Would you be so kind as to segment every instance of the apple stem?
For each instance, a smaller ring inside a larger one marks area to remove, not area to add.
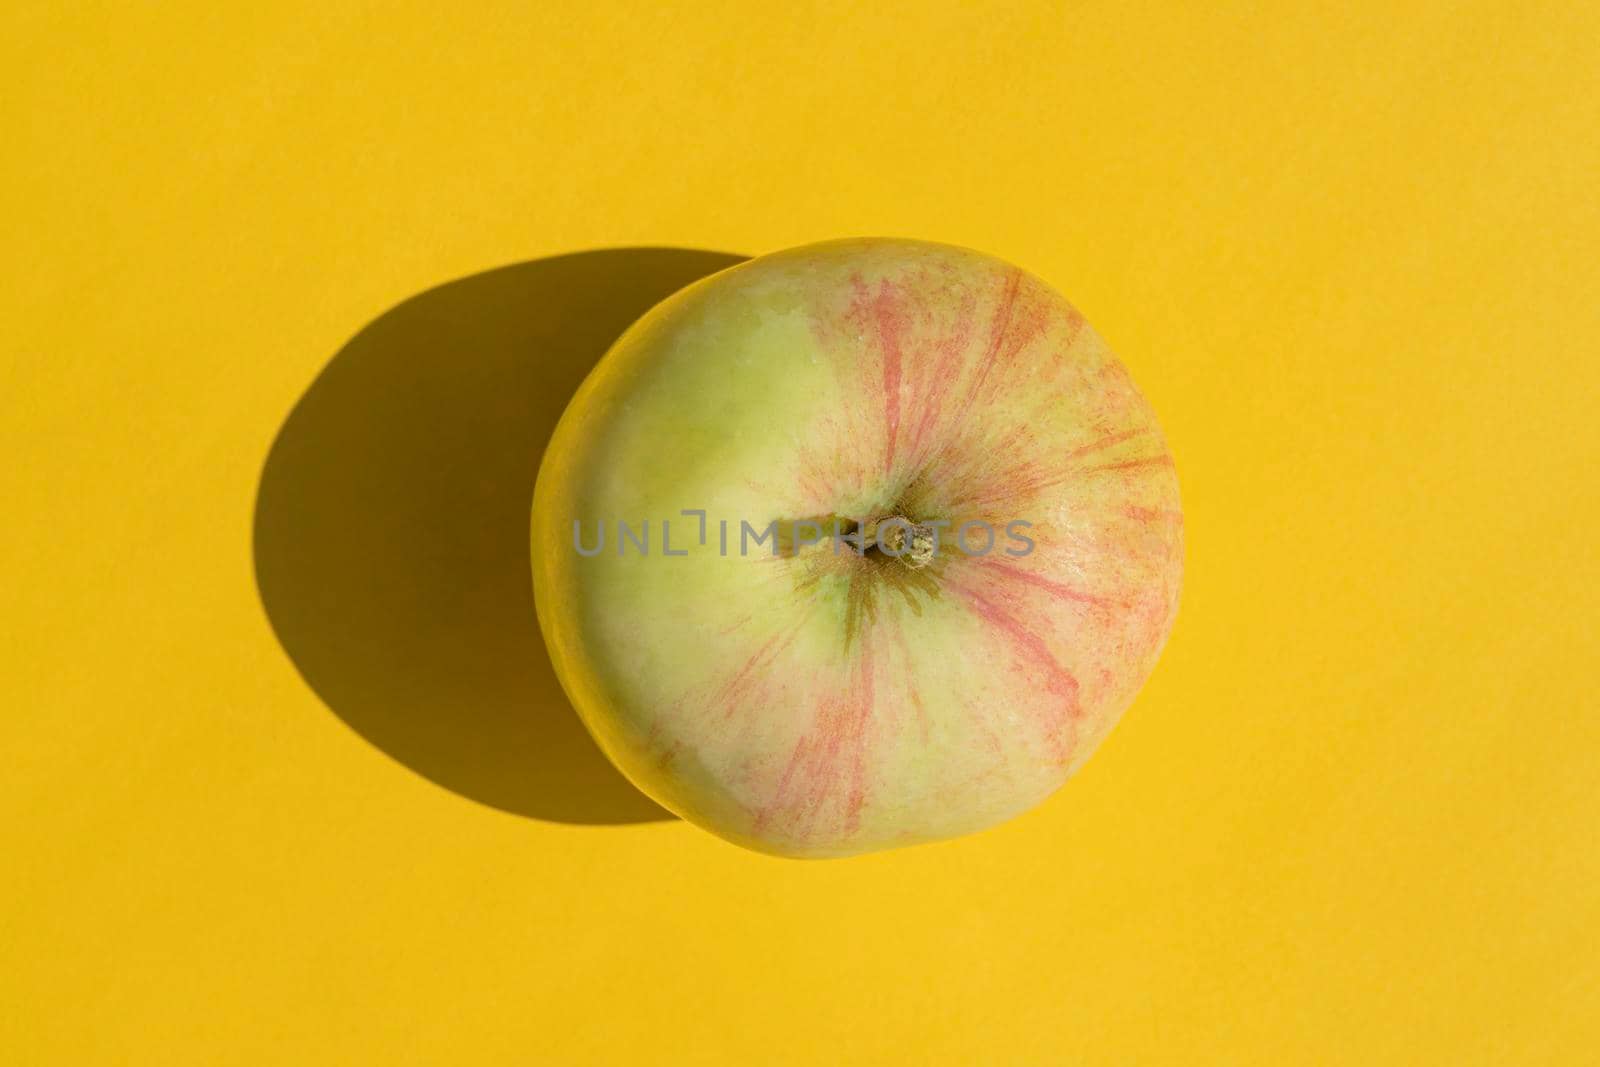
[[[914,522],[906,517],[896,515],[874,520],[861,529],[862,547],[873,544],[908,568],[919,569],[929,565],[936,553],[936,532],[933,526]]]

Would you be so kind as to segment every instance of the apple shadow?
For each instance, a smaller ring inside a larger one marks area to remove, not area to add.
[[[406,300],[368,324],[337,353],[297,403],[274,440],[261,475],[253,527],[255,579],[274,633],[305,680],[335,714],[381,751],[440,786],[495,808],[544,820],[585,824],[631,823],[672,818],[630,785],[605,759],[583,728],[553,673],[537,623],[530,577],[529,520],[536,471],[548,438],[573,391],[615,338],[645,310],[683,285],[743,260],[743,256],[677,248],[623,248],[589,251],[526,262],[452,281]]]

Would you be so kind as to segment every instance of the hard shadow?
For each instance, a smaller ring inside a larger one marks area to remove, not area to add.
[[[553,674],[536,621],[530,577],[528,529],[536,469],[550,433],[574,389],[615,338],[645,310],[677,289],[744,257],[668,247],[592,251],[532,261],[457,280],[410,298],[364,327],[331,361],[293,409],[272,446],[261,477],[254,520],[254,560],[260,595],[279,640],[307,682],[339,717],[378,748],[426,778],[465,797],[514,813],[568,823],[627,823],[670,818],[611,767],[583,729]]]

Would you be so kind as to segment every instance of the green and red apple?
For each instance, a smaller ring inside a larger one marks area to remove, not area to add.
[[[739,845],[793,857],[839,856],[946,838],[986,828],[1033,807],[1063,784],[1105,737],[1153,668],[1177,612],[1183,557],[1182,517],[1173,461],[1151,409],[1105,343],[1066,300],[1029,273],[976,251],[915,240],[865,239],[824,243],[757,258],[700,281],[659,304],[620,338],[579,389],[556,429],[539,473],[533,516],[533,567],[539,617],[558,676],[597,743],[635,785],[671,811]]]

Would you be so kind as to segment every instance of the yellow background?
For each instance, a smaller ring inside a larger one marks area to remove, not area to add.
[[[0,671],[0,1058],[9,1063],[1585,1063],[1600,1046],[1600,727],[1597,723],[1600,334],[1600,16],[1580,3],[967,4],[331,4],[11,5],[3,23],[6,258],[0,274]],[[1155,678],[1098,757],[1047,806],[999,830],[943,845],[814,865],[748,855],[632,800],[573,732],[536,645],[504,531],[519,526],[543,427],[623,312],[711,259],[622,253],[549,263],[559,254],[646,244],[749,254],[851,233],[921,236],[974,246],[1026,265],[1068,294],[1121,353],[1164,420],[1186,494],[1189,569],[1181,617]],[[320,373],[349,345],[351,372],[321,391],[271,502],[269,453]],[[416,322],[381,315],[440,283],[529,259],[546,261],[450,291]]]

